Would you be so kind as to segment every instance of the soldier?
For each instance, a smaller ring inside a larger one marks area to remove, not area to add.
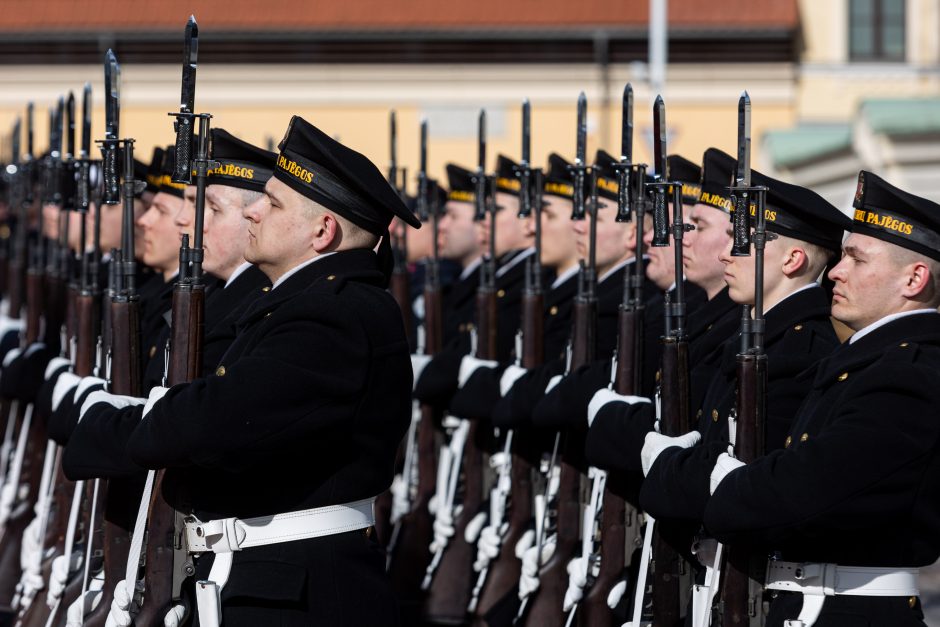
[[[238,322],[238,336],[214,375],[172,388],[156,388],[129,427],[127,455],[133,462],[147,468],[165,468],[164,497],[173,505],[194,515],[186,530],[189,551],[197,553],[196,579],[213,581],[221,591],[221,615],[224,625],[395,625],[397,610],[384,574],[384,558],[371,538],[372,500],[391,483],[395,453],[410,418],[408,348],[398,306],[385,289],[388,279],[372,250],[395,214],[417,228],[418,222],[369,161],[295,115],[280,146],[275,171],[260,200],[244,210],[250,224],[247,257],[273,281],[273,288],[244,312]],[[232,536],[205,536],[200,529],[232,529]],[[212,607],[218,600],[199,598],[200,607]]]
[[[767,625],[778,626],[791,619],[804,626],[879,625],[923,625],[923,616],[917,596],[917,568],[934,563],[940,554],[936,538],[940,490],[937,448],[940,425],[934,418],[940,397],[940,289],[936,280],[940,269],[940,206],[902,191],[864,170],[859,176],[850,235],[843,244],[843,258],[827,275],[835,282],[831,315],[855,331],[849,340],[800,379],[806,398],[782,447],[746,466],[722,453],[709,478],[712,495],[705,508],[704,525],[720,542],[744,544],[772,557],[765,586],[772,591]]]

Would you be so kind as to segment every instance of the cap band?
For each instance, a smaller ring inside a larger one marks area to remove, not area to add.
[[[259,191],[263,191],[265,183],[272,175],[272,171],[257,164],[243,161],[220,159],[218,166],[209,170],[207,176],[209,184],[217,184]]]
[[[706,191],[703,190],[697,201],[698,204],[703,204],[720,210],[730,215],[733,210],[732,203],[730,198],[718,193]]]
[[[548,181],[544,183],[543,192],[544,194],[558,196],[567,199],[573,199],[574,191],[574,186],[568,182]]]
[[[462,202],[467,202],[471,203],[475,202],[476,197],[476,193],[463,190],[450,190],[447,195],[447,200]]]
[[[854,209],[853,216],[852,231],[870,235],[877,238],[940,260],[940,235],[935,231],[911,218],[889,210],[868,206]]]

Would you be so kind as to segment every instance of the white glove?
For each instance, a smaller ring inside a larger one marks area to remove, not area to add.
[[[506,396],[518,379],[522,377],[528,370],[520,366],[513,364],[506,368],[503,373],[500,380],[500,392],[501,396]]]
[[[518,540],[514,549],[515,556],[519,559],[522,560],[526,551],[534,545],[535,539],[535,530],[528,528]]]
[[[609,608],[614,609],[618,606],[627,589],[627,582],[625,579],[617,582],[611,589],[608,595],[607,604]]]
[[[156,386],[151,389],[145,404],[142,418],[146,418],[149,413],[157,402],[165,396],[169,388],[160,386]]]
[[[174,605],[170,608],[165,616],[163,621],[164,627],[178,627],[183,624],[189,613],[189,606],[185,603]]]
[[[693,446],[701,440],[701,434],[697,431],[693,430],[683,435],[675,437],[666,436],[655,432],[650,432],[646,434],[644,446],[641,451],[641,462],[644,476],[648,475],[649,471],[656,460],[661,453],[668,448],[677,447],[685,449]]]
[[[488,519],[488,514],[482,510],[470,520],[466,526],[464,532],[464,539],[469,544],[475,544]]]
[[[6,368],[17,358],[22,354],[22,347],[15,347],[6,353],[3,359],[2,363],[2,367]]]
[[[121,410],[126,407],[141,405],[145,403],[147,399],[137,397],[122,395],[111,394],[102,390],[97,390],[90,393],[81,407],[79,421],[83,419],[91,407],[97,404],[106,404]]]
[[[44,373],[44,380],[48,381],[53,375],[57,371],[64,367],[69,367],[71,363],[68,359],[61,357],[55,357],[50,360]]]
[[[474,571],[480,572],[494,559],[498,556],[502,542],[502,537],[500,533],[500,529],[494,524],[490,524],[483,528],[477,543],[477,559],[474,565]]]
[[[440,507],[437,512],[433,524],[433,528],[434,536],[430,550],[433,553],[444,548],[455,532],[454,520],[450,509],[446,507]]]
[[[75,398],[76,400],[80,398],[90,389],[96,386],[101,386],[102,390],[107,382],[103,379],[91,376],[87,376],[82,378],[75,390]]]
[[[103,571],[99,571],[90,581],[88,588],[84,597],[80,597],[73,602],[69,607],[67,611],[67,618],[66,627],[83,627],[84,623],[84,616],[88,614],[96,608],[102,596],[103,580]]]
[[[410,354],[413,373],[413,387],[420,377],[424,369],[431,360],[433,356],[422,354]]]
[[[707,568],[713,568],[716,566],[715,561],[718,545],[717,539],[712,538],[699,538],[692,544],[691,551],[701,565]]]
[[[729,474],[735,470],[746,465],[742,462],[732,457],[726,453],[722,453],[718,458],[710,476],[710,494],[713,494],[723,479]]]
[[[620,402],[628,404],[650,403],[650,399],[645,397],[619,394],[607,388],[600,388],[592,397],[588,405],[588,413],[587,418],[588,422],[588,426],[591,426],[598,412],[607,404],[613,402]]]
[[[551,378],[546,386],[544,393],[547,394],[555,387],[561,382],[564,377],[565,376],[561,374],[557,374]]]
[[[538,546],[533,546],[526,550],[522,558],[522,569],[520,577],[518,594],[519,598],[523,600],[539,588],[539,567],[550,559],[554,555],[556,538],[554,535],[544,541],[541,548],[541,561],[539,558]]]
[[[25,327],[25,319],[21,318],[17,319],[13,319],[3,315],[0,319],[0,340],[9,333],[14,332],[20,333]]]
[[[47,604],[51,609],[60,601],[66,586],[69,574],[72,570],[76,570],[80,565],[83,555],[80,551],[73,552],[70,560],[64,555],[60,555],[54,558],[50,572],[49,587],[47,594]]]
[[[45,344],[41,342],[34,342],[28,346],[23,354],[23,356],[27,358],[40,350],[45,348]]]
[[[499,362],[492,360],[486,360],[480,359],[468,354],[463,356],[460,366],[458,376],[458,388],[462,388],[476,371],[481,368],[496,368]]]
[[[118,627],[130,627],[133,623],[131,614],[136,612],[137,609],[134,597],[135,596],[129,588],[125,579],[123,579],[116,584],[110,612],[106,622],[107,627],[113,626]]]
[[[566,613],[577,603],[583,598],[584,588],[587,582],[587,573],[589,556],[580,556],[571,560],[567,566],[567,570],[569,581],[563,604],[563,609]]]
[[[76,388],[81,380],[81,377],[69,372],[64,372],[57,380],[54,386],[51,402],[51,407],[54,412],[64,399],[72,390]]]

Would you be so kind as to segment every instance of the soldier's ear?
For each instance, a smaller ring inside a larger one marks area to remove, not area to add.
[[[933,282],[930,266],[923,261],[915,261],[905,268],[907,282],[902,289],[902,295],[909,299],[925,296],[932,299],[936,296],[931,294],[929,288]]]
[[[341,230],[337,217],[325,211],[318,214],[315,218],[313,223],[312,242],[313,247],[318,253],[327,252],[335,249],[340,242],[341,238]]]
[[[808,257],[806,252],[803,248],[796,246],[788,246],[785,250],[782,268],[783,274],[790,278],[797,276],[801,272],[805,270],[808,266]]]

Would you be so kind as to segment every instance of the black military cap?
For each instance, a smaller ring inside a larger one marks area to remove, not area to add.
[[[447,199],[452,201],[474,203],[476,199],[476,188],[474,182],[474,173],[467,169],[455,164],[446,164],[446,171],[448,179],[448,186]]]
[[[597,172],[597,190],[598,196],[612,200],[617,201],[619,193],[619,182],[618,175],[613,166],[620,161],[600,148],[596,153],[593,167]],[[608,206],[602,203],[601,206]]]
[[[159,181],[162,174],[162,167],[164,156],[164,149],[158,146],[154,148],[151,160],[145,175],[142,179],[146,181],[146,191],[153,193],[159,192]]]
[[[273,176],[300,194],[335,212],[374,235],[385,236],[392,217],[397,216],[413,227],[420,228],[420,222],[409,209],[376,166],[363,155],[341,144],[299,116],[293,116],[284,137],[280,143]]]
[[[517,162],[501,154],[497,156],[496,175],[496,191],[511,194],[518,194],[521,189],[521,182],[519,178],[516,174]]]
[[[682,203],[692,205],[698,203],[702,192],[701,182],[702,178],[702,170],[700,166],[679,155],[669,155],[667,158],[667,176],[670,181],[679,182],[682,184]]]
[[[163,151],[159,174],[155,177],[153,182],[158,192],[167,193],[181,198],[184,196],[185,184],[174,182],[171,178],[175,168],[176,158],[176,151],[175,146],[169,146]]]
[[[218,166],[214,167],[208,171],[207,183],[222,185],[255,191],[263,192],[265,184],[272,175],[277,154],[255,146],[236,137],[223,129],[213,127],[211,131],[211,160],[218,162]]]
[[[701,193],[698,202],[715,208],[730,214],[732,210],[732,205],[729,188],[732,182],[736,159],[724,152],[715,148],[709,148],[704,152],[701,176]]]
[[[549,157],[548,169],[545,174],[543,189],[543,194],[561,197],[569,200],[573,199],[574,191],[574,178],[573,173],[570,168],[570,163],[562,157],[556,153],[552,153]]]
[[[447,191],[436,183],[432,178],[428,180],[426,196],[427,198],[427,209],[428,215],[423,218],[423,221],[427,221],[430,217],[432,211],[434,210],[435,196],[436,194],[437,210],[442,213],[444,205],[447,201]],[[418,207],[418,199],[417,195],[405,195],[404,201],[409,210],[417,215]],[[422,216],[418,216],[420,220]]]
[[[767,187],[765,206],[765,220],[767,230],[785,236],[818,245],[833,251],[840,251],[844,231],[849,228],[850,220],[846,215],[815,192],[809,189],[780,181],[756,171],[752,171],[751,185]],[[750,211],[752,224],[756,222],[756,204],[751,204]]]
[[[849,231],[873,237],[927,256],[940,261],[940,205],[897,188],[871,172],[861,170],[853,203],[855,209]]]

